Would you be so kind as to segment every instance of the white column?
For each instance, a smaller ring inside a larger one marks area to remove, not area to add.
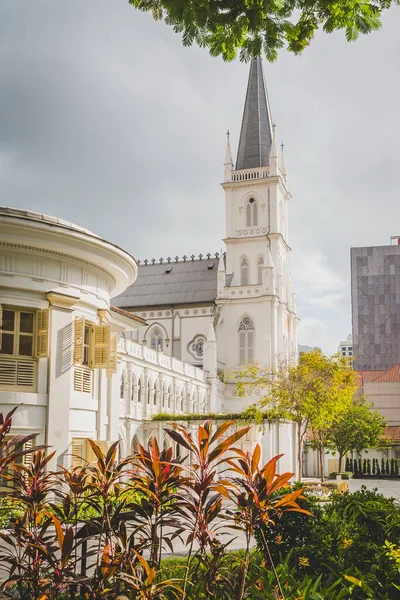
[[[49,316],[49,374],[47,420],[46,429],[46,443],[50,446],[49,451],[56,450],[55,455],[49,463],[49,469],[56,470],[57,464],[68,466],[70,461],[69,450],[70,397],[73,393],[73,372],[74,332],[73,307],[78,299],[50,292],[47,296],[50,303]]]

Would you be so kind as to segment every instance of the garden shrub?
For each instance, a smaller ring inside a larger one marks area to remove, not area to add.
[[[308,572],[321,577],[326,587],[344,574],[362,581],[373,590],[375,600],[393,600],[398,597],[395,585],[400,587],[400,574],[390,563],[385,543],[397,543],[400,538],[400,511],[394,500],[386,498],[375,490],[369,491],[363,486],[360,490],[352,494],[347,492],[343,494],[331,493],[331,503],[322,505],[310,496],[301,501],[303,506],[315,515],[311,521],[304,519],[302,514],[286,514],[267,528],[270,551],[275,561],[279,561],[280,556],[291,551],[290,564],[294,567],[303,557],[309,565]],[[354,589],[354,598],[366,598],[365,593],[360,589]]]
[[[347,471],[343,472],[333,472],[329,474],[329,478],[335,478],[339,475],[344,480],[348,480],[352,478],[354,473]]]

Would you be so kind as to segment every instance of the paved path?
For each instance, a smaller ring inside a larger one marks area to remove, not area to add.
[[[350,493],[360,489],[362,485],[365,485],[368,490],[371,490],[375,488],[386,497],[392,497],[400,501],[400,480],[366,479],[352,479],[348,481]]]

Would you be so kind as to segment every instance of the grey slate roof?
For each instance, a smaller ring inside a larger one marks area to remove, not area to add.
[[[165,263],[145,264],[139,264],[139,272],[137,280],[120,295],[113,299],[112,303],[119,308],[132,308],[148,306],[168,306],[182,304],[213,302],[217,295],[217,280],[218,258],[199,259]]]
[[[269,166],[269,158],[272,141],[272,129],[271,114],[262,65],[261,57],[251,59],[249,78],[242,123],[236,166],[236,170],[265,166]]]

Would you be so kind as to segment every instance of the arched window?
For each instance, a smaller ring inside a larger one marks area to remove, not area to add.
[[[124,374],[121,375],[120,386],[120,399],[124,399],[125,387],[125,378]]]
[[[256,200],[254,198],[250,198],[247,203],[246,212],[246,226],[249,227],[257,226],[258,222],[258,208]]]
[[[147,386],[147,402],[148,406],[150,404],[151,390],[151,383],[149,378]]]
[[[249,285],[249,266],[248,262],[246,258],[243,258],[241,262],[240,271],[241,276],[240,277],[241,281],[241,285]]]
[[[249,317],[244,317],[241,322],[239,326],[239,363],[250,363],[254,361],[254,325],[252,321]]]
[[[161,329],[157,327],[156,327],[152,330],[150,339],[151,341],[151,349],[163,351],[164,345],[164,338]]]
[[[153,388],[153,405],[156,405],[157,403],[157,391],[158,391],[157,387],[157,383],[155,380]]]
[[[134,453],[134,454],[138,452],[139,448],[139,444],[137,436],[135,435],[132,440],[131,445],[131,452]]]
[[[142,392],[143,388],[141,379],[139,379],[138,382],[138,403],[142,403]]]
[[[258,284],[262,284],[262,279],[264,263],[264,258],[261,256],[258,261],[257,268],[257,280]]]

